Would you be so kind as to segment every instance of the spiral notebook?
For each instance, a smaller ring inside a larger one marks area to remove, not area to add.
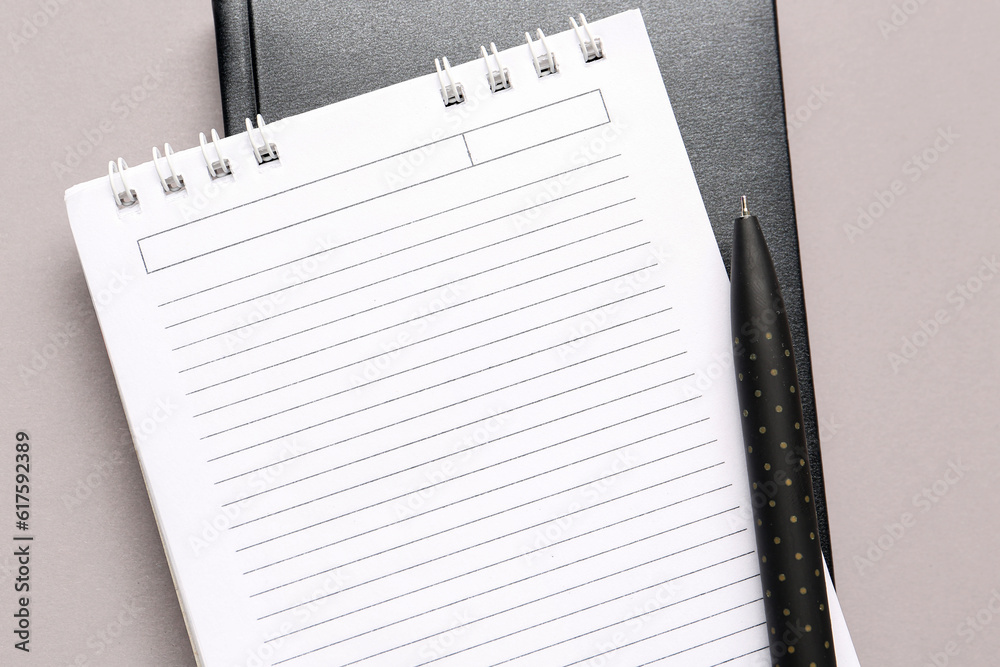
[[[70,188],[65,201],[91,294],[122,273],[136,276],[112,302],[95,305],[196,656],[202,665],[674,665],[767,664],[767,647],[733,377],[718,366],[730,353],[727,277],[637,10],[508,49],[484,49],[483,59],[453,66],[443,59],[436,73],[266,125],[174,153],[167,147],[144,165],[113,164],[107,177]]]

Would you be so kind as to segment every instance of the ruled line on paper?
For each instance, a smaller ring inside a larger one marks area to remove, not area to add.
[[[430,365],[444,359],[450,359],[474,350],[480,349],[504,340],[509,340],[530,331],[534,331],[545,327],[577,317],[595,309],[590,309],[585,311],[531,328],[502,338],[484,343],[478,346],[450,354],[445,357],[428,362],[424,366]],[[276,441],[299,432],[297,431],[292,433],[288,433],[249,445],[221,454],[209,459],[207,462],[213,462]],[[668,312],[671,308],[666,308],[658,311],[651,312],[620,324],[611,326],[618,327],[627,326],[634,323]],[[311,451],[317,451],[324,448],[345,442],[355,437],[359,437],[373,433],[381,429],[377,429],[347,439],[341,440]],[[254,472],[260,469],[253,469],[232,477],[217,481],[218,484],[240,476]],[[659,288],[654,288],[654,290],[639,293],[612,303],[616,303],[650,293]],[[365,361],[365,358],[346,365],[335,370],[352,366]],[[394,377],[403,374],[402,371],[387,377]],[[605,330],[611,330],[610,326]],[[312,426],[317,426],[320,424],[316,424]]]
[[[355,463],[369,459],[380,454],[374,454],[327,469],[313,473],[301,478],[225,503],[223,507],[240,503],[314,478],[349,466]],[[605,425],[593,430],[543,447],[514,458],[521,458],[532,453],[536,453],[589,436],[669,409],[677,405],[667,405],[648,412],[613,423]],[[393,471],[375,479],[356,484],[329,495],[358,488],[377,481],[382,481],[392,476],[413,470],[422,466],[449,458],[453,455],[449,453],[438,457],[420,462],[406,468]],[[474,446],[479,448],[494,444],[501,440],[518,435],[525,431],[516,431]],[[670,433],[707,421],[707,416],[663,432]],[[487,466],[488,467],[501,464],[514,459],[510,459]],[[425,488],[432,488],[444,482],[440,482]]]
[[[685,628],[709,619],[722,615],[761,601],[764,598],[757,598],[757,599],[734,606],[698,619],[677,625],[667,630],[664,630],[655,634],[650,637],[645,637],[625,645],[617,647],[617,650],[645,641],[667,634],[669,632],[673,632],[682,628]],[[613,627],[619,623],[614,623],[584,634],[571,638],[555,644],[550,644],[538,650],[543,650],[557,646],[561,643],[563,643],[584,637],[590,634]],[[532,652],[522,654],[500,662],[494,663],[489,667],[496,667],[496,665],[501,665],[512,660],[516,660],[532,654],[539,651],[530,651]],[[574,662],[567,663],[564,667],[570,667],[570,665],[577,665],[582,662],[586,662],[597,656],[591,656]],[[667,605],[649,613],[654,614],[661,610],[669,608]],[[426,665],[437,660],[428,660],[426,663],[420,663]],[[744,632],[750,628],[743,628],[742,630],[738,630],[737,632]],[[678,651],[677,654],[678,655],[687,651]],[[686,650],[691,650],[698,647],[694,646]],[[755,626],[750,627],[758,627],[763,624],[758,624]],[[345,663],[344,667],[353,663]],[[723,638],[721,637],[713,641],[717,641]],[[277,662],[272,664],[278,665]],[[441,656],[445,658],[449,656]],[[603,655],[599,653],[598,655]]]
[[[395,401],[414,396],[459,380],[465,379],[502,366],[546,351],[550,351],[582,337],[558,343],[493,365],[433,384],[427,385],[413,391],[386,399],[338,416],[322,423],[328,423],[366,411],[378,408]],[[533,376],[521,379],[486,392],[465,398],[460,401],[447,405],[443,409],[485,396],[586,363],[608,356],[663,337],[680,330],[667,332],[633,343]],[[204,440],[270,419],[313,404],[369,385],[357,385],[357,386],[315,398],[251,420],[234,425],[220,431],[199,437]],[[434,360],[426,364],[435,363],[440,360]],[[413,370],[420,366],[407,369]]]
[[[641,222],[641,219],[632,222],[563,244],[559,246],[513,260],[500,265],[469,274],[457,279],[412,293],[394,300],[383,302],[367,310],[361,311],[355,315],[382,307],[421,294],[437,290],[447,286],[452,283],[467,280],[532,259],[573,246],[573,245],[624,229]],[[262,318],[251,326],[257,325],[361,290],[407,275],[413,271],[402,272],[350,290],[331,295],[315,301],[283,311],[274,315]],[[246,327],[239,326],[208,335],[194,342],[202,342],[238,331]],[[179,372],[185,373],[218,360],[216,359],[183,369]],[[647,244],[642,243],[623,249],[618,252],[626,252]],[[415,270],[422,270],[425,266]]]
[[[488,371],[506,364],[566,345],[569,341],[561,341],[554,345],[522,355],[511,360],[499,363],[453,378],[419,388],[408,393],[395,396],[337,416],[307,427],[311,428],[380,407],[392,402],[417,395],[435,388]],[[441,410],[505,390],[512,387],[566,370],[582,364],[588,363],[663,337],[680,330],[667,332],[606,352],[529,377],[522,378],[510,383],[479,394],[468,396],[461,400],[436,409]],[[356,389],[366,385],[358,385],[344,390],[312,399],[270,414],[264,415],[210,434],[204,435],[199,439],[204,440],[270,419]],[[437,363],[442,359],[436,359],[421,366]],[[274,439],[281,439],[293,434],[284,434]],[[417,416],[423,416],[431,413],[427,412]],[[454,354],[444,358],[453,358]],[[407,370],[413,370],[418,367],[412,367]]]
[[[534,180],[482,197],[382,230],[351,240],[323,250],[306,255],[217,284],[201,289],[195,292],[176,297],[159,304],[159,307],[163,307],[273,270],[285,267],[300,261],[338,250],[358,242],[369,240],[380,235],[399,230],[404,227],[461,209],[470,206],[563,176],[595,166],[621,156],[620,154],[615,154],[597,159],[583,165],[559,172]],[[509,215],[515,215],[545,204],[540,203]],[[559,197],[552,200],[557,201],[565,197]]]
[[[731,508],[654,533],[645,536],[627,543],[576,559],[564,564],[476,593],[392,622],[369,630],[365,633],[378,631],[415,618],[501,590],[508,587],[520,584],[535,578],[550,575],[557,571],[618,550],[628,548],[647,540],[652,539],[724,514],[736,508]],[[567,592],[609,577],[657,562],[664,559],[726,538],[739,533],[737,531],[686,548],[595,579],[574,586],[560,591],[556,594]],[[276,641],[345,617],[378,605],[371,606],[356,610],[306,626],[273,638],[271,641]],[[461,576],[479,573],[495,564],[491,564],[471,571]],[[443,581],[435,583],[418,590],[425,590],[431,587],[454,580],[459,577],[453,577]],[[327,647],[363,636],[359,634],[328,645]],[[379,604],[393,601],[411,593],[407,593],[393,598],[382,600]],[[654,588],[672,580],[665,580],[645,588]],[[516,607],[496,612],[494,616],[518,608]],[[741,555],[716,563],[718,565],[743,556]],[[626,597],[640,591],[633,591],[618,597]],[[517,606],[523,606],[539,600],[533,600]],[[522,558],[522,554],[513,558]],[[585,611],[585,607],[577,611]],[[279,612],[268,615],[272,616]],[[710,566],[702,569],[709,569]]]
[[[598,502],[586,509],[591,509],[605,505],[623,498],[632,496],[642,492],[668,484],[717,467],[721,464],[715,464],[674,477],[660,481],[648,486],[599,503]],[[378,555],[381,555],[416,543],[425,539],[444,534],[460,526],[456,526],[433,534],[423,536],[415,540],[391,547],[382,551],[367,555],[363,557],[350,562],[339,565],[337,567],[345,567]],[[253,573],[313,552],[321,550],[334,545],[323,545],[314,549],[271,563],[256,567],[243,573],[245,575]],[[330,568],[307,575],[299,579],[294,580],[251,595],[253,597],[290,585],[300,582],[311,577],[326,573],[337,568]],[[529,526],[513,531],[513,532],[503,536],[504,537],[527,530],[534,526]],[[548,518],[543,524],[553,520]],[[552,496],[559,495],[563,492],[550,495]],[[535,502],[546,498],[541,498],[531,502]],[[496,540],[491,538],[490,542]]]
[[[658,587],[682,577],[673,577],[643,588],[635,590],[629,592],[601,602],[587,607],[576,609],[560,616],[554,617],[519,630],[480,644],[441,657],[440,659],[452,656],[467,650],[471,650],[491,643],[541,626],[597,607],[635,594],[649,589]],[[661,609],[666,609],[696,599],[705,595],[711,594],[753,579],[759,575],[753,575],[731,582],[725,584],[709,590],[701,592],[691,597],[664,605]],[[572,641],[596,632],[602,631],[619,624],[621,622],[607,625],[587,633],[576,636],[558,643],[551,644],[542,648],[493,664],[497,665],[506,663],[558,645],[565,642]],[[747,552],[739,556],[704,567],[680,576],[685,576],[706,570],[712,567],[752,554],[752,552]],[[676,554],[667,554],[669,555],[641,564],[642,566]],[[740,605],[731,608],[725,611],[731,611],[746,605]],[[521,607],[539,600],[533,600],[520,606]],[[709,616],[698,620],[706,620],[714,616]],[[432,660],[422,664],[428,664],[437,660]],[[593,580],[585,583],[590,584],[598,580]],[[621,572],[616,572],[609,576],[613,576]],[[393,650],[400,647],[396,647],[388,650]],[[421,641],[426,638],[424,638],[416,641]],[[728,536],[738,533],[732,533]],[[505,612],[496,612],[498,614]],[[704,546],[702,544],[697,546]]]
[[[595,504],[557,516],[547,518],[543,521],[511,531],[445,554],[410,565],[401,569],[341,590],[344,592],[445,558],[472,550],[545,525],[553,521],[563,519],[613,503],[662,486],[674,480],[663,480],[653,484]],[[330,572],[340,568],[347,567],[392,550],[408,546],[410,542],[385,551],[367,555],[309,575],[251,594],[251,598],[261,596]],[[696,495],[684,500],[690,500],[732,487],[731,483]],[[582,537],[623,523],[623,521],[616,522],[577,536]],[[574,538],[568,538],[560,542],[556,542],[526,553],[531,553],[562,544]],[[640,518],[652,512],[647,512],[629,517],[624,521]],[[671,507],[685,501],[678,501],[659,509]],[[258,571],[258,568],[244,573],[245,575]],[[280,613],[287,610],[283,609],[274,613]],[[302,605],[294,605],[291,609]],[[519,554],[518,559],[524,554]]]
[[[491,567],[511,562],[553,547],[565,544],[573,540],[585,537],[623,524],[706,496],[728,488],[730,484],[696,494],[647,511],[632,515],[624,519],[586,531],[540,547],[489,564],[407,592],[391,598],[387,598],[366,607],[360,608],[325,621],[320,621],[317,625],[343,617],[426,589],[443,583],[447,583],[468,575],[480,572]],[[307,601],[269,613],[256,620],[262,620],[362,586],[400,574],[422,566],[484,545],[490,542],[476,544],[410,565],[352,586],[344,587],[336,592],[311,598]],[[550,522],[548,521],[533,525],[508,534],[499,536],[493,540],[503,539],[519,532],[532,529]],[[706,519],[702,518],[677,527],[684,527]],[[739,508],[731,508],[720,512],[722,514]],[[709,519],[717,515],[710,515]]]
[[[532,426],[511,434],[510,436],[517,435],[572,417],[578,416],[583,413],[629,398],[633,397],[639,394],[659,388],[668,383],[663,383],[620,397],[564,415],[549,420]],[[437,433],[406,442],[386,450],[380,451],[332,469],[329,471],[340,469],[352,464],[371,459],[438,436],[456,429],[447,429],[449,430]],[[680,402],[662,407],[639,416],[641,417],[656,413],[697,399],[698,395]],[[288,461],[311,453],[316,450],[311,450],[302,454],[286,458],[282,462]],[[617,423],[616,425],[632,421],[634,419],[630,419]],[[216,484],[229,480],[216,481]],[[328,446],[340,444],[339,441]],[[498,438],[490,442],[495,442],[501,438]],[[597,429],[598,432],[605,429]],[[461,428],[461,426],[455,428]]]
[[[680,651],[675,652],[652,661],[647,661],[635,667],[644,667],[691,651],[716,642],[765,625],[764,623],[757,623],[715,638]],[[691,625],[696,622],[704,621],[735,610],[761,601],[763,598],[757,598],[741,605],[727,609],[723,611],[701,619],[697,621],[664,631],[649,638],[651,639],[657,637],[677,629]],[[712,667],[728,663],[740,658],[752,655],[768,648],[764,647],[763,649],[759,649],[738,655],[719,663],[715,663]],[[591,660],[604,654],[598,654],[572,663],[568,663],[562,667],[567,667]],[[638,641],[629,645],[639,643]]]
[[[503,488],[504,487],[478,493],[472,496],[427,510],[420,514],[414,515],[355,534],[330,543],[320,548],[330,547],[419,517],[424,517],[434,512]],[[346,513],[325,519],[319,522],[236,549],[237,552],[245,551],[325,524],[335,520],[349,516],[360,510],[353,510]],[[518,505],[509,507],[496,514],[483,517],[455,527],[456,528],[475,523],[480,520],[513,510],[546,499],[557,496],[563,493],[587,486],[593,481],[588,479],[585,483],[574,485]],[[654,463],[662,462],[676,454],[670,454],[606,475],[605,479],[627,473]],[[682,476],[678,476],[672,479],[680,479],[685,476],[710,469],[723,463],[719,462]],[[653,436],[632,442],[627,444],[633,445],[664,434],[660,433]],[[315,550],[294,555],[293,557],[298,557]]]
[[[472,298],[449,307],[450,309],[476,302],[489,297],[542,280],[546,278],[602,260],[622,253],[634,248],[629,248],[622,251],[616,251],[600,257],[582,262],[578,264],[558,270],[554,272],[513,285],[507,286],[489,293]],[[228,383],[248,376],[261,371],[266,370],[294,361],[298,360],[315,353],[325,351],[337,346],[331,345],[325,347],[319,348],[276,363],[253,370],[243,374],[220,381],[214,383],[189,392],[188,395],[196,393]],[[360,313],[344,316],[335,320],[311,328],[313,329],[333,323],[342,321]],[[524,309],[519,307],[504,314],[510,314]],[[615,279],[615,277],[600,281],[597,284],[603,283]],[[637,269],[621,275],[627,276],[641,269]],[[534,304],[528,304],[528,306],[535,305],[549,301],[550,300],[543,300]],[[469,327],[461,327],[447,333],[450,333],[464,329]],[[286,336],[269,342],[276,342],[291,336]],[[565,292],[564,296],[576,292],[574,291]],[[489,318],[486,320],[482,320],[480,323],[497,318]],[[262,347],[268,343],[256,346],[257,348]],[[374,307],[368,310],[374,310],[378,307]],[[434,338],[440,337],[436,335]],[[365,361],[365,358],[360,361]],[[418,343],[423,341],[417,341]]]
[[[616,452],[639,443],[671,433],[679,429],[672,429],[626,443],[568,463],[501,485],[426,511],[420,517],[442,509],[526,482],[548,474]],[[409,492],[384,499],[366,506],[360,507],[345,513],[327,518],[322,521],[273,537],[265,542],[269,542],[343,518],[347,517],[358,512],[390,502],[406,496]],[[231,525],[228,529],[232,530],[291,510],[293,510],[338,494],[334,493],[312,499],[296,505],[278,510],[246,522]],[[678,451],[642,465],[656,463],[680,454],[685,453],[714,442],[709,441],[699,445]],[[543,450],[539,449],[528,452],[513,459],[509,459],[501,463],[506,463]],[[493,465],[447,480],[451,481],[472,474],[479,473]],[[254,544],[242,549],[248,549],[259,544]],[[372,481],[381,481],[384,477]],[[409,519],[402,519],[398,523]]]
[[[660,388],[692,376],[690,374],[672,379],[584,409],[539,424],[531,428],[536,428],[553,423],[614,402],[627,399],[652,390]],[[393,451],[478,423],[479,419],[455,426],[451,426],[444,430],[436,433],[403,443],[387,450],[383,450],[366,458],[370,458]],[[283,459],[282,463],[318,452],[337,445],[384,430],[387,426],[382,426],[375,429],[362,433]],[[577,386],[542,399],[535,400],[496,414],[506,414],[527,407],[536,405],[544,400],[569,393],[584,386],[594,385],[602,380],[600,380],[583,385]],[[264,466],[216,482],[217,485],[261,470],[269,466]],[[698,395],[674,404],[670,407],[696,400]]]
[[[727,664],[739,659],[762,652],[769,651],[769,646],[765,644],[764,646],[729,658],[723,661],[711,664],[709,667],[719,667],[722,665]],[[735,632],[730,636],[765,625],[764,623],[758,623]],[[663,658],[652,661],[642,664],[636,667],[645,667],[645,665],[653,664],[669,657],[674,657],[672,656],[667,656]],[[768,656],[764,656],[766,661]]]
[[[633,270],[573,289],[542,300],[520,306],[496,315],[423,339],[421,341],[428,341],[526,310],[526,309],[556,300],[581,291],[635,274],[639,270]],[[196,418],[305,382],[344,368],[338,367],[240,399],[192,415]],[[334,347],[408,324],[417,318],[391,324],[384,327],[349,338],[316,351],[325,351]],[[553,349],[549,347],[538,351],[529,353],[502,363],[508,363],[522,359],[535,354]],[[567,342],[582,340],[598,334],[606,330],[600,330],[571,339]],[[394,377],[398,374],[379,377],[368,382],[366,386]],[[502,364],[497,364],[482,370],[494,368]],[[362,363],[371,359],[366,358],[356,363]],[[409,368],[408,370],[414,370],[424,365]],[[442,308],[441,312],[455,306]]]
[[[619,251],[591,260],[586,261],[536,278],[509,286],[500,289],[478,297],[475,297],[448,307],[448,310],[479,301],[486,298],[541,280],[548,277],[590,264],[596,261],[617,255],[624,251]],[[345,342],[349,342],[355,340],[359,337],[355,337],[334,345],[325,346],[284,360],[280,362],[268,365],[243,374],[220,381],[214,383],[189,392],[188,395],[219,386],[226,383],[246,377],[260,371],[270,369],[290,362],[295,361],[315,353],[325,351]],[[305,331],[314,330],[321,327],[348,319],[360,313],[349,314],[331,321],[311,327]],[[303,331],[276,339],[248,349],[247,351],[260,348],[268,344],[281,341],[291,337]],[[509,314],[523,310],[525,308],[552,300],[553,299],[547,299],[515,309],[503,314]],[[638,269],[605,280],[599,281],[594,285],[602,283],[635,273]],[[461,330],[470,326],[497,318],[488,318],[477,323],[451,330],[452,332]],[[572,290],[564,293],[563,296],[575,293],[579,290]],[[359,336],[362,337],[374,333],[378,333],[381,329]],[[228,358],[234,356],[239,353],[235,353],[222,358]],[[367,310],[375,310],[377,306]],[[398,325],[390,325],[389,329]],[[409,320],[402,323],[406,324]]]
[[[537,208],[533,206],[512,213],[496,217],[447,233],[443,234],[354,263],[343,266],[335,270],[266,292],[246,297],[240,300],[166,325],[164,329],[170,329],[263,298],[286,292],[316,281],[334,276],[344,271],[368,264],[440,240]],[[409,271],[389,276],[378,282],[362,286],[355,289],[362,289],[421,270],[477,252],[522,239],[532,234],[549,230],[561,225],[634,201],[633,196],[550,224],[535,228],[507,238],[463,251],[457,254],[430,262]],[[550,203],[563,200],[575,195],[582,194],[624,180],[629,176],[622,176],[546,202]],[[207,339],[201,339],[175,347],[172,351],[183,349]],[[335,296],[341,296],[351,292],[345,292]]]
[[[586,433],[571,437],[489,465],[424,487],[430,489],[465,476],[551,449],[641,418],[653,414],[667,410],[676,405],[669,405],[649,412],[598,428]],[[288,508],[292,509],[301,506],[388,479],[390,477],[414,470],[428,464],[449,458],[451,453],[442,456],[420,462],[401,469],[394,470],[378,477],[358,483]],[[347,467],[359,461],[371,458],[371,456],[350,462],[297,479],[280,486],[275,487],[229,502],[225,506],[241,503],[256,497],[309,480],[332,471]],[[707,418],[702,418],[665,431],[658,435],[665,435],[707,421]],[[521,430],[477,446],[483,447],[489,444],[494,444],[501,439],[520,434]],[[395,497],[391,500],[406,497],[407,493]],[[244,524],[233,524],[229,527],[233,529]],[[264,516],[245,523],[258,520]]]
[[[555,616],[480,643],[447,653],[419,664],[426,665],[470,651],[536,628],[632,595],[648,589],[660,586],[753,554],[753,552],[746,552],[739,555],[677,575],[651,585]],[[610,573],[557,592],[527,601],[512,607],[485,615],[457,626],[471,625],[527,606],[573,590],[676,555],[721,539],[717,539],[674,553],[667,554],[625,569]],[[521,654],[493,664],[500,665],[609,629],[626,622],[631,619],[623,619]],[[758,574],[732,581],[689,597],[669,603],[648,613],[653,614],[754,579]],[[340,663],[342,667],[347,667],[429,639],[435,635],[429,635],[393,646],[350,662]],[[659,636],[713,618],[757,602],[758,598],[671,628],[652,635]],[[347,640],[340,640],[316,647],[308,651],[277,661],[275,665],[286,663],[338,645]],[[569,664],[577,664],[591,659],[596,656],[592,656]],[[741,533],[743,529],[722,537]],[[648,637],[631,643],[644,642]]]
[[[714,563],[685,574],[660,581],[650,585],[618,595],[609,599],[584,607],[576,608],[569,612],[548,619],[492,639],[445,655],[435,660],[429,660],[422,664],[428,664],[444,658],[449,658],[464,652],[479,648],[486,645],[536,628],[601,606],[643,591],[666,584],[686,576],[697,573],[736,559],[746,557],[754,552],[749,552],[725,560],[718,563]],[[668,554],[607,574],[541,597],[526,601],[512,607],[491,613],[464,624],[457,626],[469,625],[490,619],[501,614],[505,614],[552,597],[575,590],[618,575],[674,556],[682,552],[676,552]],[[410,617],[372,629],[360,634],[323,645],[312,650],[274,663],[279,664],[293,660],[315,652],[330,648],[372,632],[376,632],[411,619],[423,615],[417,614]],[[708,594],[717,592],[755,578],[756,575],[730,582],[707,591],[703,591],[688,598],[664,605],[661,609],[666,609],[698,598]],[[430,635],[396,645],[354,662],[362,662],[380,655],[388,653],[429,639],[435,635]],[[538,651],[534,651],[495,664],[502,664]],[[614,623],[591,632],[598,632],[618,624]],[[571,641],[586,635],[578,635],[564,641]],[[539,650],[544,650],[558,644],[551,644]],[[711,542],[697,544],[695,548],[702,546]],[[459,600],[450,604],[457,604],[466,600]],[[429,613],[438,609],[433,609],[423,613]],[[742,531],[738,531],[727,536],[734,535]],[[729,612],[740,607],[733,607]],[[344,663],[348,665],[355,663]],[[446,607],[451,605],[442,605]]]
[[[413,419],[421,417],[509,389],[525,383],[541,378],[624,351],[645,343],[661,338],[675,331],[662,334],[606,352],[529,377],[522,378],[510,383],[481,393],[466,397],[452,403],[415,415]],[[311,428],[332,423],[341,419],[379,408],[390,403],[414,396],[461,379],[475,376],[491,368],[495,368],[505,364],[495,364],[489,367],[431,385],[424,386],[419,389],[374,403],[306,427]],[[272,414],[263,416],[202,437],[202,440],[281,415],[331,397],[331,395],[319,397],[308,402],[299,404]],[[662,362],[680,355],[675,354],[664,358]],[[397,420],[393,426],[403,423]],[[520,357],[532,356],[538,352]],[[352,390],[348,388],[339,394]],[[283,435],[276,438],[280,439],[288,436]]]

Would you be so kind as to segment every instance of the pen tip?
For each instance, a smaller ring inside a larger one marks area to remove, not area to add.
[[[742,217],[746,217],[750,215],[749,214],[747,204],[747,199],[745,195],[743,195],[740,200],[741,206],[741,213]]]

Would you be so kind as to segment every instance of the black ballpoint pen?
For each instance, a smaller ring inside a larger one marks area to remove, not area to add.
[[[812,487],[795,363],[787,317],[772,259],[757,218],[747,212],[746,197],[741,198],[742,215],[735,220],[731,276],[731,309],[735,367],[758,552],[770,650],[771,663],[783,667],[835,667],[836,662],[815,509],[812,500]]]

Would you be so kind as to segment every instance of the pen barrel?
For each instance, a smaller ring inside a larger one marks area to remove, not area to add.
[[[753,515],[772,664],[788,667],[833,667],[835,659],[827,593],[816,517],[797,376],[789,326],[773,263],[756,216],[743,216],[735,221],[732,267],[732,325],[735,367]]]

